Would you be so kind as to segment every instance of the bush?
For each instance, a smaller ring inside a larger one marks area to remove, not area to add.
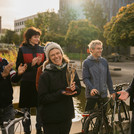
[[[14,50],[9,50],[8,53],[2,53],[1,51],[0,56],[0,57],[4,58],[9,62],[13,62],[14,64],[13,68],[15,69],[15,65],[17,56],[17,52],[14,48]]]

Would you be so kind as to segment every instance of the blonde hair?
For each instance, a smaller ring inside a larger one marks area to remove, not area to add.
[[[103,43],[99,40],[94,40],[90,42],[88,46],[89,48],[90,53],[91,51],[91,49],[95,49],[95,46],[98,45],[102,45],[103,47]]]

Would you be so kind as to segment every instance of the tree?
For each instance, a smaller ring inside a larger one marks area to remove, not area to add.
[[[26,29],[31,26],[33,26],[40,29],[42,32],[41,41],[44,42],[45,40],[45,36],[49,33],[59,33],[59,16],[58,14],[54,12],[54,10],[51,11],[47,10],[47,11],[42,13],[38,13],[37,17],[35,18],[33,19],[35,20],[30,19],[32,20],[27,20],[25,24]]]
[[[69,28],[66,35],[65,39],[68,45],[72,45],[73,44],[77,47],[79,47],[81,51],[81,56],[83,52],[83,51],[85,48],[86,46],[87,48],[87,43],[88,45],[90,41],[94,39],[98,39],[100,31],[97,27],[92,24],[91,23],[90,21],[86,20],[80,20],[76,21],[71,21],[70,25],[69,23]],[[82,62],[82,59],[81,60]]]
[[[117,46],[121,45],[123,46],[127,46],[129,45],[134,46],[134,3],[130,4],[132,5],[128,5],[124,7],[121,7],[118,12],[116,16],[112,17],[112,18],[104,27],[104,36],[106,39],[108,45]]]
[[[69,24],[72,20],[76,20],[77,19],[77,15],[75,10],[68,8],[63,8],[65,9],[61,9],[59,13],[60,20],[59,23],[59,33],[65,35],[66,35],[67,29],[68,31]]]
[[[15,31],[10,30],[6,30],[6,31],[5,35],[1,37],[1,42],[11,44],[15,43],[16,44],[20,43],[19,42],[19,35],[16,34]]]
[[[104,12],[100,4],[95,4],[95,1],[89,0],[84,0],[86,1],[83,5],[83,10],[86,17],[86,19],[90,20],[92,24],[93,24],[98,27],[101,31],[103,31],[103,27],[106,23],[107,22],[107,18],[105,14],[104,16]]]

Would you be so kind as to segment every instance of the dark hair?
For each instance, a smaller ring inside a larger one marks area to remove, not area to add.
[[[21,45],[22,47],[23,43],[29,43],[29,40],[32,36],[37,35],[41,35],[41,31],[38,29],[34,27],[31,27],[29,28],[24,32],[23,37],[23,41]]]

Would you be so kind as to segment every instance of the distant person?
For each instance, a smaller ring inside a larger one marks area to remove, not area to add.
[[[134,77],[130,85],[126,91],[119,91],[118,94],[120,94],[120,95],[119,99],[124,100],[126,100],[130,95],[130,109],[132,112],[132,116],[131,129],[131,134],[134,134]]]
[[[11,120],[15,118],[14,110],[12,102],[13,98],[13,90],[11,82],[15,82],[14,83],[19,81],[21,77],[21,76],[25,71],[27,67],[27,66],[25,63],[24,65],[20,64],[18,67],[18,72],[16,72],[16,71],[12,69],[13,65],[13,63],[8,63],[8,61],[7,60],[0,57],[0,126],[4,121],[8,121]],[[14,134],[14,125],[9,128],[9,134]],[[6,133],[4,129],[2,132],[2,134],[5,134]]]
[[[75,70],[74,75],[74,79],[70,86],[70,91],[65,90],[68,86],[68,69],[69,59],[65,56],[63,51],[59,44],[53,42],[49,42],[45,47],[45,52],[47,60],[44,62],[43,67],[43,72],[40,77],[39,80],[38,93],[39,103],[40,113],[43,124],[44,133],[47,134],[69,134],[72,123],[72,118],[74,118],[74,106],[72,97],[73,97],[80,94],[81,88],[80,82],[77,74]]]
[[[90,55],[84,60],[83,65],[82,73],[83,81],[86,87],[85,94],[87,101],[86,99],[86,104],[85,111],[89,111],[93,109],[94,109],[95,105],[100,103],[98,98],[96,95],[96,94],[100,94],[103,99],[104,103],[107,99],[107,94],[108,96],[107,89],[108,89],[111,95],[115,96],[114,92],[113,85],[111,77],[109,70],[108,61],[107,63],[106,59],[101,56],[102,54],[103,49],[103,45],[101,41],[97,40],[92,40],[88,46],[89,47]]]
[[[41,31],[38,29],[34,27],[29,27],[24,33],[24,38],[18,53],[16,64],[16,69],[18,69],[18,66],[20,63],[27,64],[27,69],[23,75],[22,78],[20,88],[20,89],[19,107],[22,108],[24,112],[24,110],[28,110],[30,113],[30,108],[35,107],[37,107],[36,120],[36,133],[38,134],[42,134],[42,132],[41,128],[42,124],[40,120],[40,116],[38,113],[37,101],[37,97],[36,82],[36,78],[37,68],[42,65],[42,64],[45,60],[45,58],[44,47],[41,47],[40,45],[40,41]],[[23,123],[24,130],[25,134],[30,134],[31,132],[30,128],[31,124],[31,119],[29,119],[24,122]]]

